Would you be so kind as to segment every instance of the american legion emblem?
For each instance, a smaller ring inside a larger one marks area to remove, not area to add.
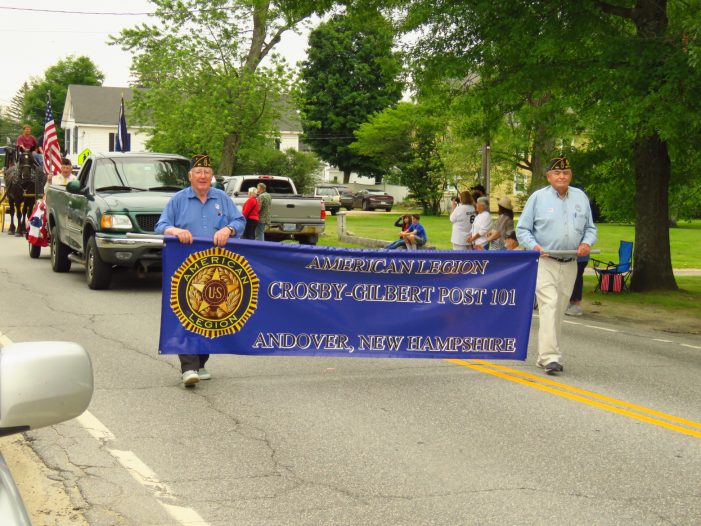
[[[259,280],[248,262],[244,257],[219,247],[215,247],[208,250],[191,254],[172,275],[170,304],[173,311],[186,329],[194,333],[210,338],[214,338],[234,333],[240,330],[255,310],[257,305]]]

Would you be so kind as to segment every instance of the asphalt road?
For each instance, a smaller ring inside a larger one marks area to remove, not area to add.
[[[196,525],[437,524],[699,525],[701,515],[701,338],[652,333],[644,327],[619,327],[581,318],[565,323],[565,374],[547,378],[534,364],[536,316],[527,363],[425,360],[389,360],[215,356],[209,361],[214,378],[188,391],[181,386],[176,357],[157,355],[160,308],[160,275],[139,279],[131,272],[120,272],[109,291],[91,291],[86,286],[82,266],[62,275],[52,273],[46,249],[39,260],[29,259],[24,241],[0,234],[0,332],[13,341],[50,339],[78,341],[89,350],[95,367],[96,390],[89,412],[79,419],[28,434],[33,448],[84,506],[90,525]]]

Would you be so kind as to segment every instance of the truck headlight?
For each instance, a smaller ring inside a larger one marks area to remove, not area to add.
[[[117,230],[132,230],[132,223],[129,217],[125,215],[112,215],[106,214],[101,217],[101,228],[104,230],[110,229]]]

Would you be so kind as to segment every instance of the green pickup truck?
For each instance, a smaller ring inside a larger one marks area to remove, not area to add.
[[[162,239],[155,235],[154,228],[167,202],[175,192],[189,185],[188,177],[189,161],[180,155],[149,153],[111,153],[93,155],[85,161],[76,181],[69,182],[67,186],[49,185],[46,193],[47,223],[50,233],[51,261],[52,270],[56,272],[69,272],[72,262],[85,265],[88,286],[92,289],[104,289],[109,288],[114,267],[137,268],[145,272],[153,268],[160,270],[162,262]]]

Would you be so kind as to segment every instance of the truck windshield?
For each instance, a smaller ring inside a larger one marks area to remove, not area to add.
[[[96,189],[102,188],[123,187],[134,189],[147,189],[155,187],[183,188],[189,185],[187,174],[190,166],[186,160],[176,159],[136,158],[111,158],[98,160],[95,167],[94,182]]]

